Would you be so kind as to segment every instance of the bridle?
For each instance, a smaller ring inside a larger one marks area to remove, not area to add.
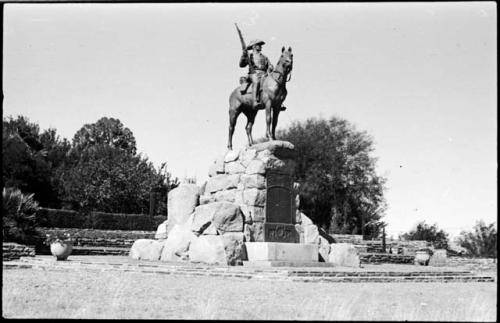
[[[291,79],[291,69],[290,67],[290,71],[288,75],[288,79],[284,79],[286,78],[286,74],[276,69],[271,72],[271,77],[279,84],[285,84],[278,80],[273,76],[273,73],[276,73],[280,75],[279,79],[280,78],[283,77],[283,78],[285,81],[285,83],[290,81]]]

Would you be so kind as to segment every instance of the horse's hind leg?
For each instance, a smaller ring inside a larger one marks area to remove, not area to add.
[[[228,144],[227,146],[229,150],[232,150],[232,139],[234,132],[235,127],[238,115],[239,115],[240,111],[236,110],[238,109],[230,108],[229,111],[229,129]]]
[[[249,147],[253,145],[252,129],[255,119],[257,112],[257,110],[252,110],[252,111],[245,113],[245,114],[247,118],[246,132],[247,134]]]

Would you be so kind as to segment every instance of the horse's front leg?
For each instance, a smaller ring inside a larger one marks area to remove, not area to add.
[[[272,106],[270,100],[268,100],[265,102],[266,120],[266,137],[268,140],[272,140],[271,124],[272,122]]]
[[[281,110],[281,104],[276,107],[273,108],[272,123],[272,139],[276,141],[275,132],[278,120],[278,117]]]
[[[239,115],[239,111],[233,108],[230,108],[229,113],[229,120],[228,139],[228,144],[227,146],[229,150],[232,150],[232,139],[234,132],[235,127],[238,115]]]
[[[246,131],[248,139],[249,146],[252,146],[253,144],[252,129],[254,123],[255,117],[257,113],[257,110],[247,113],[247,120]]]

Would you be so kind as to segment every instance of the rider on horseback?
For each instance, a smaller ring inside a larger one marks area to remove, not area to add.
[[[265,43],[264,41],[260,40],[252,40],[244,51],[240,59],[239,66],[244,67],[249,66],[249,70],[248,79],[251,80],[252,85],[253,105],[255,109],[263,108],[260,99],[260,84],[263,77],[269,72],[273,70],[273,65],[269,61],[267,57],[261,53],[262,47]],[[249,84],[248,84],[241,90],[242,94],[245,93],[248,88]],[[248,50],[252,49],[254,51],[249,54]]]

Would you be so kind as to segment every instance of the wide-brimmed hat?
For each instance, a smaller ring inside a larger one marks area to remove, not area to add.
[[[257,39],[252,40],[247,46],[247,49],[252,49],[253,47],[254,46],[260,44],[262,45],[266,43],[265,42],[261,40]]]

